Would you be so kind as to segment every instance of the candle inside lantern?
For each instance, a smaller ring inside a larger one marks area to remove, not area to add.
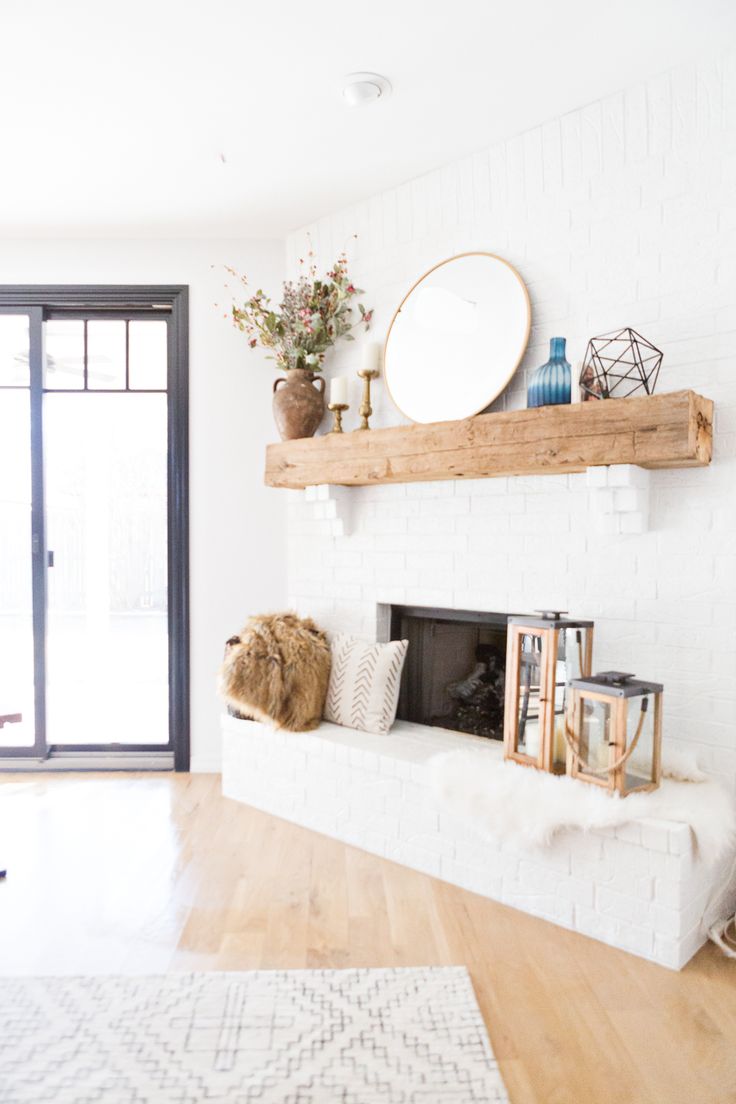
[[[536,720],[527,720],[524,729],[525,745],[522,751],[527,755],[534,758],[538,757],[540,744],[540,737],[539,722]]]
[[[337,377],[332,379],[330,390],[330,403],[336,405],[348,405],[348,379],[345,377]]]
[[[607,734],[608,724],[606,723],[602,730],[600,718],[592,714],[587,714],[584,721],[584,732],[587,744],[587,757],[590,767],[595,771],[601,770],[609,764],[610,756]]]
[[[365,371],[373,371],[380,372],[381,350],[381,345],[378,343],[368,343],[363,349],[362,369]]]

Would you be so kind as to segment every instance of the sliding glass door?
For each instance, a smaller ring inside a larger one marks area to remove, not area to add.
[[[0,757],[66,760],[116,755],[177,752],[176,767],[188,767],[186,476],[186,397],[184,321],[163,304],[146,308],[95,303],[63,308],[53,290],[47,306],[0,314]]]
[[[29,314],[2,312],[0,316],[0,756],[4,748],[18,747],[30,753],[41,750],[43,743],[37,739],[35,703],[34,606],[33,576],[32,451],[30,352],[31,328]]]
[[[159,320],[50,319],[46,324],[46,383],[43,413],[45,491],[48,557],[47,684],[46,711],[47,741],[53,745],[158,745],[168,742],[167,534],[167,322]]]

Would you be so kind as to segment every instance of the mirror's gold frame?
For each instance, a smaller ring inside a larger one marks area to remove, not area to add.
[[[518,281],[524,293],[527,305],[527,322],[526,333],[521,353],[505,381],[480,408],[466,417],[475,417],[487,408],[507,387],[517,370],[525,354],[528,344],[531,327],[531,303],[528,290],[518,270],[502,257],[486,251],[474,250],[454,255],[439,262],[428,269],[415,281],[401,301],[393,316],[386,335],[383,350],[383,382],[393,403],[399,412],[416,424],[431,424],[429,423],[418,423],[398,405],[391,391],[387,370],[387,356],[389,339],[395,322],[402,308],[416,288],[434,271],[451,262],[465,257],[484,256],[500,262],[508,267]]]

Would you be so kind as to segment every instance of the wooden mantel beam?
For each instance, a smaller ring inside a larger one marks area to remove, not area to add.
[[[271,444],[267,449],[265,481],[269,486],[293,488],[324,484],[356,485],[579,472],[590,466],[632,464],[647,468],[703,467],[711,462],[713,402],[689,390],[672,393],[485,414],[465,420],[413,425],[329,435]]]

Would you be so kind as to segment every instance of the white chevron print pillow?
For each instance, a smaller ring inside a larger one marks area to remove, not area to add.
[[[401,675],[408,644],[407,640],[371,644],[348,635],[338,634],[331,637],[332,663],[324,714],[326,720],[342,725],[374,733],[387,733],[394,722],[398,703]]]

